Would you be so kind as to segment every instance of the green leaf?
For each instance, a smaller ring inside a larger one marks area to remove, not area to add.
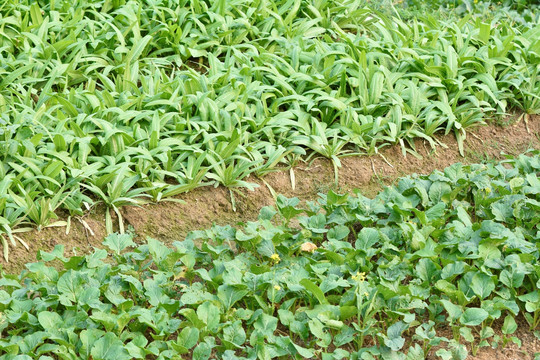
[[[466,348],[465,345],[457,343],[453,341],[450,344],[450,349],[441,349],[437,350],[436,355],[440,357],[444,360],[465,360],[467,357],[468,353]]]
[[[480,325],[483,321],[487,319],[489,315],[489,313],[483,309],[479,308],[467,308],[463,313],[460,318],[460,320],[461,324],[469,326],[475,326]]]
[[[60,295],[60,302],[66,306],[70,306],[72,302],[77,302],[77,298],[81,295],[83,289],[83,285],[84,281],[81,276],[77,271],[69,270],[61,276],[58,281],[57,286],[58,291]]]
[[[309,217],[304,223],[305,228],[313,232],[314,233],[325,233],[329,230],[326,229],[326,216],[320,213],[317,214]]]
[[[206,360],[210,358],[212,352],[212,348],[208,343],[204,342],[201,342],[194,350],[192,359],[195,360]]]
[[[260,243],[257,246],[257,252],[262,255],[267,257],[271,257],[276,252],[274,244],[270,239],[262,239]]]
[[[172,268],[172,264],[170,264],[168,260],[171,260],[174,265],[175,261],[180,258],[180,254],[176,255],[177,256],[173,255],[172,259],[167,257],[173,254],[173,250],[162,243],[161,241],[148,237],[147,239],[148,249],[153,259],[158,265],[163,266],[165,261],[165,267],[170,269]]]
[[[517,329],[517,324],[513,316],[511,315],[507,315],[504,320],[504,321],[501,331],[502,329],[503,334],[508,335],[513,334]]]
[[[380,237],[379,232],[376,228],[366,227],[359,232],[357,242],[356,240],[355,246],[357,249],[361,249],[366,251],[374,247],[374,245],[378,243]]]
[[[331,341],[331,337],[330,333],[324,330],[324,324],[318,319],[316,318],[309,321],[308,324],[311,333],[321,341],[319,344],[324,344],[321,346],[327,346],[329,345]]]
[[[141,55],[143,51],[151,40],[152,40],[152,36],[150,35],[146,35],[145,37],[136,42],[135,46],[133,47],[127,55],[125,61],[128,65],[133,62],[137,60]]]
[[[384,340],[385,345],[389,347],[392,351],[398,351],[404,346],[405,340],[401,335],[408,327],[407,324],[403,323],[402,321],[398,321],[390,326],[388,329],[386,338]]]
[[[349,231],[350,232],[348,227],[342,225],[338,225],[330,229],[327,234],[327,237],[329,241],[337,241],[345,239],[349,235]]]
[[[112,250],[118,255],[124,250],[129,247],[137,245],[132,241],[133,237],[131,234],[126,233],[122,234],[114,233],[107,236],[103,242],[103,245],[107,246],[108,248]]]
[[[186,353],[192,348],[196,345],[199,340],[199,329],[192,327],[184,327],[177,338],[176,345],[181,346],[183,350],[181,353]]]
[[[38,315],[38,320],[41,326],[46,330],[55,332],[62,327],[63,323],[64,323],[61,317],[58,313],[46,311],[41,311]]]
[[[274,333],[277,328],[278,323],[278,319],[276,317],[269,315],[265,313],[262,313],[253,324],[254,328],[259,331],[266,336],[269,337]]]
[[[108,312],[98,311],[93,311],[90,317],[92,320],[100,324],[104,327],[106,331],[111,331],[116,327],[117,323],[118,315],[113,314]]]
[[[90,328],[81,331],[80,336],[79,335],[82,345],[82,346],[79,350],[79,355],[83,355],[83,357],[88,358],[91,354],[91,350],[97,340],[102,337],[105,333],[104,331],[97,329]]]
[[[242,346],[246,340],[246,334],[240,320],[237,320],[230,325],[223,328],[223,340],[228,342],[238,348],[242,348]]]
[[[207,329],[211,332],[215,332],[220,322],[221,314],[219,308],[211,303],[212,302],[207,301],[200,305],[197,309],[197,315],[200,320],[206,325]]]
[[[425,214],[427,219],[430,223],[434,221],[442,218],[445,213],[446,207],[445,203],[441,202],[429,208],[425,211]]]
[[[293,346],[299,355],[303,357],[302,358],[306,359],[310,359],[314,357],[315,357],[315,350],[302,347],[292,342]]]
[[[496,288],[493,279],[489,276],[483,273],[477,272],[473,277],[470,286],[474,292],[480,299],[484,299],[488,297],[492,292]]]
[[[448,319],[449,317],[450,322],[454,322],[462,316],[463,312],[462,308],[459,306],[454,304],[447,300],[440,300],[441,303],[445,309],[448,314]]]
[[[460,334],[467,342],[474,343],[475,339],[473,334],[471,328],[467,327],[461,327],[459,330]]]
[[[79,297],[78,300],[79,304],[88,306],[91,308],[100,308],[102,304],[100,300],[100,297],[101,293],[99,289],[94,287],[89,287],[81,292]]]
[[[33,25],[37,27],[41,25],[43,22],[43,18],[41,13],[41,9],[39,8],[39,4],[35,3],[30,7],[30,14],[32,21]]]
[[[420,359],[424,358],[424,354],[425,355],[423,350],[420,346],[419,344],[415,344],[411,346],[410,346],[407,352],[407,360],[413,360]]]
[[[313,296],[317,299],[320,304],[327,304],[328,302],[324,295],[323,291],[309,279],[301,279],[299,283]]]
[[[435,204],[437,204],[442,201],[447,202],[449,201],[452,190],[449,184],[444,182],[436,181],[430,186],[428,194],[431,201]]]
[[[463,274],[465,270],[466,263],[462,261],[457,261],[449,264],[444,267],[441,272],[441,278],[444,279],[453,279],[455,276]]]
[[[224,284],[225,285],[219,285],[217,295],[227,312],[236,302],[240,300],[250,292],[242,287],[245,287],[243,286],[228,285]]]
[[[114,334],[108,331],[104,336],[97,340],[92,348],[91,353],[93,359],[98,360],[127,360],[131,359],[131,357],[125,348],[123,342]]]
[[[39,250],[38,253],[38,257],[37,255],[38,260],[42,260],[46,262],[52,261],[58,259],[66,263],[68,259],[64,257],[64,252],[65,246],[61,244],[57,244],[59,245],[55,245],[54,249],[50,253]]]
[[[489,42],[491,30],[491,25],[488,23],[479,23],[478,28],[479,26],[479,31],[478,38],[485,44],[487,44]]]

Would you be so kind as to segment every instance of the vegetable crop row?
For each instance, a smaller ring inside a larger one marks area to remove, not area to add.
[[[299,200],[279,196],[275,207],[263,207],[258,220],[236,228],[228,226],[193,232],[170,248],[153,239],[136,246],[132,234],[112,234],[104,240],[105,247],[85,256],[64,257],[62,244],[49,253],[39,252],[37,262],[28,265],[20,275],[4,275],[0,280],[0,360],[53,359],[121,360],[126,359],[179,359],[188,354],[198,360],[211,358],[234,359],[312,358],[327,359],[411,359],[434,358],[462,360],[486,346],[503,347],[510,342],[521,343],[515,335],[517,315],[523,316],[533,331],[540,325],[540,154],[536,152],[496,164],[466,166],[457,164],[427,176],[402,178],[396,186],[383,189],[374,199],[330,192],[306,207],[299,207]]]
[[[222,185],[231,189],[231,200],[238,188],[252,188],[249,178],[320,156],[332,159],[337,180],[341,156],[376,153],[381,146],[399,143],[405,153],[415,153],[413,139],[422,137],[433,146],[441,145],[433,136],[436,132],[455,133],[462,152],[466,128],[519,107],[526,118],[540,110],[540,25],[533,23],[522,25],[468,15],[458,22],[444,22],[428,16],[401,21],[399,14],[385,15],[352,0],[329,0],[109,1],[7,1],[0,6],[0,238],[7,261],[9,244],[24,243],[16,234],[34,227],[65,225],[98,202],[105,203],[107,231],[113,232],[112,214],[117,213],[119,231],[124,231],[120,207],[165,199],[203,185]],[[56,210],[68,212],[68,222],[58,221]]]

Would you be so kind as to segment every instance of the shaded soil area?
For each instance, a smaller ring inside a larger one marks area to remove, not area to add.
[[[390,184],[400,177],[413,173],[426,174],[436,169],[442,169],[456,162],[475,163],[492,159],[502,159],[507,155],[517,155],[529,149],[540,149],[540,116],[532,116],[527,123],[515,119],[505,124],[492,124],[474,129],[468,132],[465,142],[465,157],[459,154],[457,142],[453,134],[437,136],[437,140],[445,145],[431,148],[425,140],[416,140],[415,147],[420,156],[404,155],[399,145],[383,147],[377,155],[369,156],[344,157],[339,172],[339,185],[334,184],[333,166],[329,160],[320,158],[308,163],[302,163],[291,171],[277,171],[265,176],[263,180],[251,177],[246,180],[260,185],[253,191],[242,191],[242,195],[235,193],[236,213],[232,209],[230,191],[222,187],[215,188],[211,187],[200,188],[175,198],[183,202],[169,201],[137,207],[126,207],[122,209],[124,223],[138,234],[137,241],[143,241],[148,236],[170,243],[177,240],[182,240],[189,231],[206,228],[215,223],[221,225],[238,223],[256,219],[260,208],[274,203],[273,193],[298,198],[304,201],[317,199],[317,194],[331,189],[343,192],[358,189],[366,196],[373,196],[384,186]],[[0,266],[9,273],[17,272],[24,268],[25,263],[35,261],[37,250],[51,251],[58,243],[66,246],[66,256],[85,253],[94,247],[100,247],[105,233],[105,208],[97,206],[82,218],[72,218],[68,234],[65,228],[50,228],[18,234],[31,247],[28,252],[20,245],[10,251],[10,262],[6,263],[0,257]],[[481,348],[476,355],[468,358],[481,360],[494,359],[535,359],[535,353],[540,352],[540,341],[529,329],[523,318],[515,335],[524,343],[521,347],[510,342],[505,348]]]
[[[462,338],[460,342],[466,346],[469,355],[466,359],[483,360],[537,360],[535,354],[540,353],[540,335],[535,335],[529,328],[529,324],[522,315],[518,315],[515,319],[518,326],[516,331],[512,334],[504,335],[501,330],[504,320],[504,316],[494,321],[491,326],[494,331],[494,336],[487,339],[489,345],[481,347],[478,346],[482,339],[480,337],[481,326],[477,326],[472,330],[475,337],[475,349],[473,350],[470,344]],[[441,336],[449,339],[453,339],[453,331],[448,325],[446,328],[441,328],[437,329],[437,336]],[[437,350],[443,346],[438,346],[431,349],[427,357],[428,360],[432,360],[441,359],[436,354]],[[521,346],[512,341],[511,338],[517,338],[521,342]],[[500,339],[496,344],[494,340],[496,336]]]

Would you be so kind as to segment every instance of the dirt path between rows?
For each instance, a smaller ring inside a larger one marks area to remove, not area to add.
[[[414,173],[427,174],[436,169],[442,169],[456,162],[471,163],[489,159],[501,159],[506,154],[518,154],[530,149],[540,149],[540,116],[532,116],[527,124],[523,121],[504,126],[495,124],[479,127],[469,132],[465,141],[465,157],[460,157],[456,140],[453,134],[437,137],[447,148],[439,146],[432,150],[426,141],[417,140],[415,146],[421,158],[410,155],[403,157],[400,145],[390,146],[380,149],[380,155],[344,157],[339,172],[339,186],[337,190],[341,192],[359,189],[365,196],[373,196],[384,186],[403,176]],[[274,199],[267,185],[259,179],[253,177],[246,179],[260,186],[253,191],[242,191],[243,196],[236,195],[236,213],[232,208],[229,191],[223,187],[203,187],[177,197],[186,202],[182,204],[168,201],[122,209],[125,225],[133,228],[142,242],[148,236],[170,243],[177,240],[182,240],[189,231],[206,228],[215,223],[221,225],[237,223],[256,219],[260,208],[274,203]],[[93,247],[99,247],[105,234],[104,208],[98,206],[82,218],[92,231],[87,229],[79,219],[71,219],[70,232],[66,235],[66,228],[45,228],[39,232],[35,231],[19,234],[30,245],[30,251],[26,251],[21,245],[11,249],[9,264],[0,257],[0,265],[8,272],[20,271],[25,263],[34,261],[37,250],[51,251],[57,243],[66,245],[66,255],[86,253]],[[310,164],[304,163],[294,168],[295,186],[293,190],[289,171],[278,171],[269,174],[263,178],[275,193],[304,200],[315,200],[319,192],[326,192],[331,189],[335,190],[333,168],[329,160],[320,158]]]
[[[228,189],[222,188],[204,187],[178,197],[184,204],[167,201],[135,207],[127,207],[122,210],[125,224],[132,227],[138,235],[138,240],[143,241],[148,236],[170,243],[177,240],[182,240],[189,231],[207,228],[214,223],[222,225],[247,221],[256,219],[260,208],[275,203],[269,187],[276,193],[305,200],[315,200],[319,192],[326,192],[331,189],[335,190],[333,168],[327,159],[316,159],[310,164],[305,163],[294,168],[295,184],[293,188],[289,171],[280,171],[269,174],[264,179],[266,183],[253,177],[246,179],[259,185],[254,191],[243,191],[244,196],[235,196],[237,211],[233,212]],[[403,157],[400,146],[389,146],[381,149],[379,155],[371,156],[346,157],[342,159],[342,166],[339,172],[339,185],[337,190],[341,192],[359,189],[365,196],[373,196],[384,186],[403,176],[414,173],[427,174],[436,169],[442,169],[456,162],[472,163],[490,159],[503,159],[505,154],[516,155],[530,149],[540,149],[540,116],[532,116],[526,124],[523,120],[506,125],[494,124],[476,128],[468,133],[465,143],[465,157],[460,156],[454,134],[436,137],[446,148],[431,149],[426,141],[417,140],[415,146],[421,158],[410,155]],[[30,251],[25,251],[20,245],[10,251],[11,261],[7,264],[0,258],[0,264],[7,272],[14,273],[24,268],[24,264],[34,261],[38,250],[51,251],[57,243],[66,245],[66,255],[86,253],[94,247],[100,247],[105,231],[104,208],[97,207],[82,218],[91,231],[78,219],[72,219],[69,235],[64,228],[50,228],[20,234],[30,247]],[[523,343],[522,348],[512,343],[503,349],[482,348],[476,356],[469,359],[533,360],[535,353],[540,351],[540,341],[528,328],[523,319],[516,334]]]

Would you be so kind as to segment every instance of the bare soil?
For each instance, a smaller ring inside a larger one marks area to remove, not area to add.
[[[467,359],[474,360],[536,360],[535,354],[540,353],[540,338],[536,336],[533,332],[529,330],[529,325],[523,316],[519,315],[515,318],[518,326],[514,333],[509,335],[504,335],[501,330],[504,321],[503,317],[496,320],[491,326],[493,328],[495,335],[499,337],[500,341],[494,346],[494,336],[486,340],[491,344],[488,346],[477,348],[475,356],[469,342],[461,341],[466,345],[469,355]],[[449,339],[453,339],[453,334],[449,325],[445,327],[437,329],[437,335]],[[438,346],[431,349],[426,359],[431,360],[441,359],[436,354],[437,350],[444,346]],[[481,340],[479,335],[481,330],[479,325],[472,330],[475,337],[475,346],[478,346]],[[518,338],[521,342],[521,347],[509,339],[510,337]],[[508,339],[507,344],[503,346],[503,340],[506,336]]]
[[[242,191],[242,195],[234,194],[236,202],[236,213],[232,208],[229,190],[223,187],[203,187],[177,197],[182,203],[167,201],[139,206],[126,207],[121,210],[125,225],[132,227],[141,242],[149,236],[169,244],[177,240],[182,240],[189,231],[206,228],[214,224],[234,224],[256,219],[260,208],[275,203],[270,188],[277,194],[298,198],[303,201],[316,199],[318,195],[331,189],[343,192],[358,189],[366,196],[373,196],[384,186],[390,184],[398,178],[410,174],[427,174],[436,169],[442,169],[456,162],[471,163],[494,159],[502,159],[507,155],[517,155],[529,149],[540,149],[540,116],[531,116],[527,123],[516,116],[505,123],[492,123],[468,131],[464,147],[465,153],[463,158],[459,153],[455,134],[438,135],[437,140],[444,144],[433,149],[426,140],[416,140],[415,145],[419,158],[409,154],[404,157],[400,145],[383,147],[375,156],[354,156],[341,158],[342,165],[339,171],[339,185],[334,184],[333,166],[328,159],[318,158],[309,163],[303,163],[293,169],[296,181],[293,188],[290,171],[277,171],[267,175],[263,180],[252,177],[246,180],[259,185],[254,191]],[[83,254],[100,245],[105,235],[105,208],[97,206],[82,218],[72,218],[69,233],[63,228],[50,228],[18,234],[28,244],[31,250],[27,251],[20,245],[11,249],[9,264],[0,257],[0,267],[10,273],[17,272],[24,268],[24,263],[35,261],[38,250],[51,251],[57,243],[65,245],[66,255]],[[518,330],[518,335],[524,345],[520,348],[512,344],[503,349],[481,348],[474,359],[487,360],[534,359],[534,354],[540,351],[540,341],[523,325]],[[88,225],[84,227],[82,219]]]

